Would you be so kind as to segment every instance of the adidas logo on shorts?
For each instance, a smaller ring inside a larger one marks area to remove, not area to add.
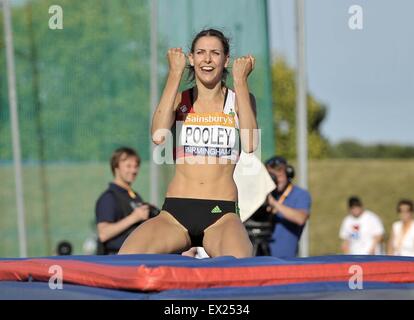
[[[222,210],[218,207],[220,206],[218,206],[214,207],[211,211],[211,213],[222,213]]]

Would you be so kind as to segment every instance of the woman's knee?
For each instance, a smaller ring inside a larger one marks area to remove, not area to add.
[[[232,221],[223,233],[222,250],[226,252],[232,252],[231,255],[237,258],[244,258],[253,256],[253,247],[252,243],[244,226],[240,221]]]
[[[229,219],[216,228],[212,228],[206,232],[204,242],[203,240],[203,245],[207,253],[212,257],[223,256],[233,256],[237,258],[253,257],[253,246],[245,229],[240,220]]]
[[[244,246],[244,247],[240,249],[240,250],[236,255],[235,257],[238,258],[248,258],[253,256],[253,246],[251,242],[249,240]]]
[[[145,237],[136,236],[132,237],[132,233],[124,242],[119,251],[118,254],[122,255],[123,254],[145,254],[147,250],[148,246],[146,239],[143,238]]]

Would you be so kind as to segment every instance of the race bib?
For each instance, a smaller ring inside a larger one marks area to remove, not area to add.
[[[230,156],[238,141],[237,135],[238,135],[234,116],[218,112],[216,113],[195,114],[189,113],[186,118],[185,121],[180,124],[181,133],[179,137],[179,144],[184,147],[184,152],[188,154],[206,156]]]

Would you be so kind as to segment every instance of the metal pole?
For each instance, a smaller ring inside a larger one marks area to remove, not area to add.
[[[39,71],[37,62],[38,58],[38,51],[35,40],[33,16],[33,6],[32,2],[28,2],[26,7],[27,9],[27,14],[28,32],[30,47],[29,55],[32,72],[33,103],[36,116],[35,118],[37,138],[39,149],[39,166],[40,188],[43,202],[43,231],[45,235],[46,245],[46,252],[48,255],[53,254],[52,249],[52,242],[50,228],[49,192],[48,191],[47,175],[45,165],[45,137],[42,122],[42,104],[40,100],[40,86],[39,88],[40,78]]]
[[[11,128],[14,164],[15,176],[16,205],[17,207],[17,218],[19,242],[19,249],[20,257],[27,257],[27,244],[25,218],[24,201],[23,184],[22,173],[21,152],[19,132],[19,126],[18,115],[15,71],[13,42],[12,31],[12,19],[8,0],[2,0],[3,5],[4,25],[6,48],[7,71],[8,77],[8,87],[9,105],[11,121]]]
[[[194,32],[193,12],[193,0],[187,0],[187,4],[186,4],[188,12],[187,18],[188,23],[189,39],[190,39],[194,36],[193,32]]]
[[[149,119],[150,123],[150,129],[152,122],[152,117],[157,106],[159,94],[158,91],[158,70],[157,66],[158,62],[158,16],[158,0],[151,0],[151,33],[150,42],[151,62],[150,71],[151,83],[150,110],[151,110]],[[158,165],[154,162],[152,158],[154,147],[155,147],[152,141],[151,134],[150,135],[150,155],[149,159],[150,165],[150,199],[152,204],[159,206],[159,170]]]
[[[308,173],[307,162],[308,154],[307,131],[307,103],[306,98],[307,94],[306,71],[305,46],[305,9],[304,0],[296,0],[296,11],[297,55],[297,82],[296,80],[297,92],[296,100],[297,106],[296,118],[297,136],[297,161],[299,170],[298,181],[299,186],[305,189],[308,189]],[[309,221],[308,221],[302,234],[300,242],[299,253],[300,257],[305,257],[309,256]]]
[[[274,134],[275,130],[273,121],[271,121],[271,127],[266,130],[263,129],[261,137],[262,145],[268,145],[273,147],[271,149],[267,148],[261,151],[264,152],[264,158],[267,159],[275,153],[275,145]],[[270,28],[269,17],[268,15],[269,11],[269,0],[265,0],[264,7],[264,13],[266,36],[266,48],[264,58],[265,56],[265,65],[268,70],[271,70],[271,64],[272,66],[271,60],[270,39],[269,32]],[[272,85],[271,72],[268,72],[266,78],[267,90],[265,90],[266,94],[266,101],[270,101],[268,107],[271,111],[273,105],[272,98]]]

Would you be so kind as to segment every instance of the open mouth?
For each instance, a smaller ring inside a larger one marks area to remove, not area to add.
[[[204,66],[200,68],[203,72],[208,73],[212,72],[214,69],[213,67],[209,66]]]

